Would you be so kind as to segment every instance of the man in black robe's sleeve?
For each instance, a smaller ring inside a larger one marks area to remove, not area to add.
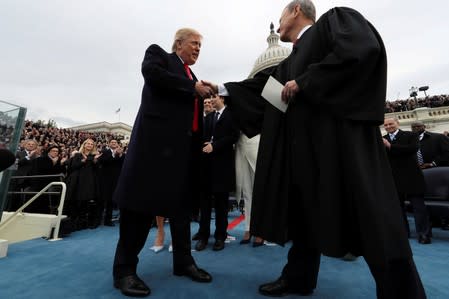
[[[278,32],[283,42],[294,42],[292,53],[273,70],[252,79],[224,84],[229,96],[228,102],[244,133],[261,132],[254,188],[251,221],[251,234],[282,244],[289,240],[293,243],[288,255],[288,260],[278,280],[260,286],[259,290],[263,295],[278,296],[288,293],[311,294],[316,287],[321,254],[340,258],[349,252],[365,258],[375,279],[378,298],[425,298],[425,293],[414,263],[404,226],[393,180],[378,126],[383,123],[386,88],[386,54],[382,39],[372,25],[355,10],[348,8],[334,8],[327,12],[315,24],[315,8],[310,0],[291,1],[283,11]],[[285,86],[281,97],[290,104],[285,114],[265,102],[260,94],[270,74]]]

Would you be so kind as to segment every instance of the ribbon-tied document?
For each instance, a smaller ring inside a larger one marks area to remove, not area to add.
[[[281,83],[274,78],[275,77],[270,76],[265,85],[261,95],[271,104],[284,113],[286,112],[288,105],[282,101],[281,94],[282,91],[284,87]]]

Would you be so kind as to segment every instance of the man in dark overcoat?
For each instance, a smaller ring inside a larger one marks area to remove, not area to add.
[[[38,148],[38,144],[36,140],[30,139],[24,141],[24,149],[17,152],[16,154],[17,166],[17,170],[14,171],[12,175],[15,176],[29,176],[33,166],[33,160],[40,156],[40,149]],[[24,189],[30,186],[30,180],[23,178],[11,180],[9,187],[11,191],[24,191]],[[23,194],[18,195],[14,194],[10,200],[7,210],[14,211],[18,209],[21,205],[25,203],[26,199],[25,195]]]
[[[117,140],[112,137],[109,141],[108,146],[102,149],[101,153],[103,154],[98,158],[99,168],[99,178],[101,194],[102,198],[98,206],[97,211],[98,215],[97,219],[101,220],[103,216],[103,209],[104,211],[104,226],[115,226],[112,222],[113,201],[112,200],[113,194],[117,185],[118,178],[120,174],[125,156],[121,147]]]
[[[221,95],[230,94],[229,104],[234,116],[246,124],[240,129],[249,137],[261,132],[255,179],[251,220],[251,234],[282,244],[288,240],[292,240],[287,262],[279,279],[260,286],[259,293],[270,296],[279,296],[290,293],[311,294],[316,287],[321,254],[334,257],[342,257],[348,252],[364,256],[376,282],[378,298],[425,298],[425,293],[414,263],[403,222],[401,211],[379,128],[383,122],[386,90],[386,53],[381,37],[373,26],[358,12],[349,8],[332,8],[315,23],[315,9],[311,0],[295,0],[288,5],[281,14],[279,30],[281,41],[294,43],[292,53],[271,72],[262,73],[252,79],[224,84],[225,90],[211,84]],[[283,85],[282,100],[289,103],[285,114],[269,104],[265,105],[261,93],[270,74]]]
[[[419,148],[419,137],[415,132],[399,130],[399,122],[397,118],[386,118],[384,122],[384,127],[387,133],[384,137],[383,141],[387,152],[400,203],[402,208],[405,227],[410,236],[409,225],[406,214],[405,201],[409,201],[413,208],[413,212],[415,220],[416,231],[418,235],[418,242],[422,244],[431,244],[431,227],[428,212],[424,202],[425,183],[424,176],[417,160],[417,152]]]
[[[427,131],[424,123],[420,121],[416,121],[411,124],[411,130],[415,133],[419,135],[419,147],[421,152],[422,158],[422,164],[420,165],[421,169],[425,169],[434,167],[449,166],[449,138],[443,134],[436,133]]]
[[[151,219],[155,216],[169,217],[173,248],[173,274],[178,275],[185,275],[198,282],[209,282],[212,278],[207,272],[197,267],[191,255],[190,230],[190,202],[200,183],[198,161],[201,153],[202,113],[199,97],[207,97],[212,93],[210,88],[198,82],[188,66],[194,64],[199,56],[202,37],[196,30],[185,28],[177,31],[172,48],[172,53],[165,52],[160,46],[153,44],[147,49],[142,66],[142,72],[145,82],[143,89],[141,104],[133,128],[130,141],[114,197],[120,209],[120,236],[117,246],[113,268],[114,286],[129,296],[146,296],[150,294],[150,289],[136,274],[139,253],[144,245],[151,226]]]

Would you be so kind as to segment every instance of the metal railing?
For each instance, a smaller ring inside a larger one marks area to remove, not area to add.
[[[56,226],[49,241],[55,241],[63,239],[58,237],[64,204],[66,193],[67,188],[65,182],[51,182],[39,192],[25,191],[16,191],[18,192],[11,191],[7,194],[36,194],[25,203],[7,219],[0,223],[0,230],[4,229],[17,215],[23,215],[23,210],[43,194],[61,194],[60,201],[57,210],[57,219]],[[37,175],[35,176],[18,176],[10,177],[15,179],[26,178],[26,179],[33,178],[41,178],[58,177],[62,178],[64,175]],[[59,192],[52,192],[50,191],[46,192],[51,186],[61,186],[62,190]]]

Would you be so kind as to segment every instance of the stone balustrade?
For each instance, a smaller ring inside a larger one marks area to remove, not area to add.
[[[406,130],[410,130],[410,126],[412,122],[417,121],[421,121],[425,124],[428,131],[439,133],[443,133],[445,131],[449,131],[449,106],[445,106],[433,108],[423,107],[410,111],[406,111],[390,113],[385,114],[385,118],[392,117],[397,117],[400,123],[401,129]],[[384,126],[381,126],[382,131]]]

